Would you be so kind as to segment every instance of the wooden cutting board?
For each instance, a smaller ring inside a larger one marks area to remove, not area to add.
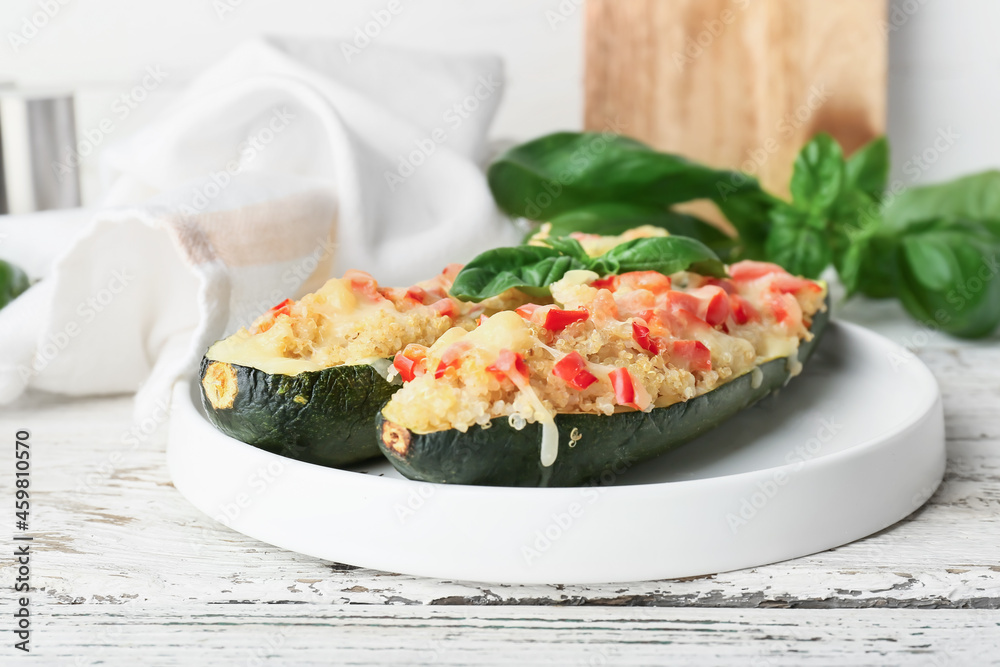
[[[887,84],[887,0],[587,0],[585,120],[586,129],[618,131],[645,141],[662,150],[680,153],[718,167],[739,168],[757,175],[768,189],[786,195],[793,160],[800,147],[817,131],[827,131],[837,138],[849,152],[885,131]]]

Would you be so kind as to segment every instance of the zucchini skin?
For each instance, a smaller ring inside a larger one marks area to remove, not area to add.
[[[546,469],[540,462],[541,425],[537,423],[528,424],[519,431],[512,428],[505,417],[492,420],[490,428],[473,427],[464,433],[454,429],[420,435],[385,419],[379,410],[377,421],[379,446],[392,465],[407,478],[428,482],[473,485],[528,487],[555,487],[576,486],[598,478],[608,470],[618,475],[631,466],[667,452],[697,437],[784,386],[790,377],[787,358],[783,357],[759,365],[762,376],[760,384],[754,388],[753,373],[747,373],[695,398],[645,413],[637,411],[615,413],[611,415],[559,414],[554,417],[561,437],[556,463]],[[805,363],[821,337],[829,317],[829,307],[814,317],[811,327],[814,338],[801,344],[798,353],[799,362]],[[574,447],[569,447],[570,435],[575,430],[582,437]]]
[[[379,455],[379,448],[375,436],[375,417],[399,386],[388,382],[370,365],[350,365],[304,372],[294,376],[267,373],[251,367],[206,359],[202,359],[199,376],[203,406],[210,421],[222,432],[240,441],[280,455],[329,467],[342,467]],[[206,389],[206,373],[210,380],[222,378],[227,389],[223,397]]]

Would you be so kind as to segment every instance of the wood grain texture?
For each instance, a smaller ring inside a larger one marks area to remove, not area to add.
[[[934,372],[943,390],[948,436],[948,466],[944,482],[923,509],[881,533],[831,551],[770,566],[691,579],[642,582],[628,585],[512,586],[429,579],[361,569],[284,551],[231,531],[193,509],[172,486],[165,463],[165,428],[132,423],[130,397],[70,400],[34,395],[0,412],[0,434],[30,427],[33,445],[33,607],[40,664],[137,664],[136,655],[157,656],[151,664],[322,664],[335,654],[340,664],[661,664],[667,655],[698,664],[989,664],[1000,656],[1000,386],[1000,348],[994,343],[963,343],[940,335],[925,341],[914,337],[915,328],[903,319],[883,326],[900,343],[916,340],[915,352]],[[0,465],[0,491],[11,489],[12,465]],[[13,562],[0,559],[0,583],[14,580]],[[9,618],[10,594],[0,597],[0,616]],[[252,662],[257,649],[274,662]],[[268,644],[282,632],[281,646]],[[2,665],[11,650],[0,648]]]
[[[862,611],[814,610],[798,613],[779,610],[731,610],[508,608],[374,608],[309,605],[228,605],[186,609],[137,605],[112,608],[86,605],[57,608],[38,619],[36,664],[78,666],[96,664],[127,667],[138,665],[537,665],[720,665],[779,666],[908,665],[927,666],[996,664],[1000,643],[1000,612],[874,610]]]
[[[756,174],[770,191],[786,193],[795,154],[812,135],[822,130],[832,133],[849,152],[885,131],[887,88],[887,39],[883,27],[887,9],[885,0],[594,0],[588,0],[586,23],[585,127],[592,130],[612,129],[645,140],[661,150],[680,153],[715,166],[737,168]]]

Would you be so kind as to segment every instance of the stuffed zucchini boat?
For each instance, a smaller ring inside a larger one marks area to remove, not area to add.
[[[691,440],[774,391],[800,372],[827,320],[826,285],[790,275],[777,265],[746,261],[729,266],[729,278],[715,278],[684,270],[667,276],[647,270],[602,277],[588,270],[573,270],[550,286],[554,305],[527,306],[483,318],[475,330],[452,328],[431,346],[411,345],[404,349],[406,382],[381,411],[378,426],[380,447],[392,464],[408,478],[441,483],[518,486],[569,486],[582,484],[611,469],[615,474]]]
[[[447,296],[447,291],[460,265],[451,265],[438,277],[405,289],[380,287],[369,274],[351,270],[342,278],[329,280],[321,289],[296,301],[286,300],[259,317],[252,326],[212,345],[202,360],[199,376],[205,410],[210,421],[221,431],[241,441],[289,457],[328,466],[344,466],[379,454],[373,431],[377,411],[400,386],[386,379],[392,356],[410,343],[430,344],[452,327],[474,326],[474,317],[484,310],[481,305],[463,303]]]

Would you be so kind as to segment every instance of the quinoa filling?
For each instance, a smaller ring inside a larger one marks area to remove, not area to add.
[[[543,424],[542,464],[551,465],[558,447],[558,434],[553,432],[556,413],[610,414],[624,410],[650,410],[695,398],[780,356],[794,359],[801,341],[812,338],[808,328],[815,313],[824,308],[825,285],[791,275],[776,265],[745,260],[729,267],[730,278],[718,279],[684,271],[668,276],[646,270],[601,278],[589,271],[572,271],[551,286],[553,304],[530,304],[479,318],[476,329],[451,328],[432,344],[410,344],[395,356],[394,367],[406,382],[382,411],[386,419],[418,433],[488,426],[492,419],[505,416],[516,429],[531,421]]]

